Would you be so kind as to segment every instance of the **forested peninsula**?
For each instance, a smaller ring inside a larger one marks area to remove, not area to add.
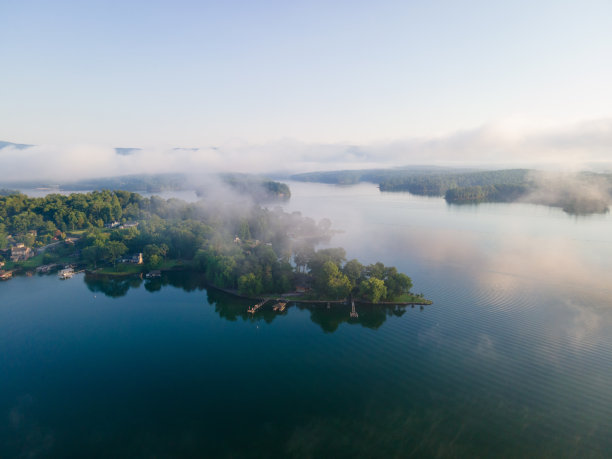
[[[41,198],[30,198],[19,192],[0,197],[0,256],[3,272],[21,271],[32,272],[37,268],[70,264],[84,267],[91,275],[106,276],[129,275],[181,269],[197,272],[211,285],[239,295],[255,298],[289,295],[296,300],[328,301],[341,300],[351,296],[357,300],[373,303],[385,302],[429,304],[422,296],[410,293],[412,282],[408,276],[380,263],[365,266],[356,260],[348,260],[344,248],[316,249],[317,244],[329,240],[334,233],[328,218],[317,222],[296,212],[288,213],[277,207],[271,210],[252,203],[225,202],[221,200],[204,200],[194,203],[154,196],[149,198],[133,192],[104,190],[69,195],[51,194]]]

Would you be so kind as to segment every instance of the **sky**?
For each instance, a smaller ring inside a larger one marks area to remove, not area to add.
[[[612,5],[610,1],[395,1],[154,1],[59,1],[0,0],[0,140],[46,146],[40,151],[96,151],[111,147],[142,147],[156,150],[174,147],[201,147],[200,155],[221,151],[251,168],[259,163],[272,166],[281,159],[307,163],[303,155],[317,157],[306,168],[349,161],[355,166],[367,164],[492,162],[501,164],[529,159],[545,162],[601,162],[612,154]]]

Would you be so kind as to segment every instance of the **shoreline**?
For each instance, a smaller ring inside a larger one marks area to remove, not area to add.
[[[299,298],[301,294],[294,292],[289,292],[252,297],[243,295],[234,289],[223,288],[206,281],[206,286],[244,300],[257,301],[269,301],[280,300],[298,304],[327,305],[350,305],[348,298],[340,299],[317,299]],[[95,270],[83,269],[85,275],[95,278],[106,278],[113,279],[133,277],[137,277],[146,280],[144,276],[148,269],[143,269],[137,272],[130,271],[126,272],[99,272],[100,268]],[[375,303],[365,301],[358,299],[354,299],[355,304],[370,306],[416,306],[414,305],[423,306],[432,305],[433,301],[425,299],[418,301],[382,301]],[[158,269],[162,273],[188,271],[194,273],[198,273],[198,271],[186,266],[177,265],[166,269]],[[19,275],[31,275],[35,274],[35,270],[26,270],[22,268],[20,269],[12,270],[12,274]],[[298,298],[293,298],[294,296],[298,296]]]

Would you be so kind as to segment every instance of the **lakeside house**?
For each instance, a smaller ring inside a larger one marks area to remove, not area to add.
[[[31,248],[27,247],[22,243],[19,243],[11,248],[11,254],[10,259],[14,262],[25,261],[34,256],[34,252]]]
[[[142,253],[138,253],[132,255],[127,258],[124,258],[119,261],[122,263],[143,264],[143,255]]]
[[[112,221],[114,222],[107,223],[103,226],[106,228],[111,229],[120,226],[120,222],[116,221]]]

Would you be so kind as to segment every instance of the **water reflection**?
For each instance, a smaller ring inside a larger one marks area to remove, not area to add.
[[[138,277],[106,278],[88,275],[85,275],[85,282],[89,290],[95,293],[98,292],[112,298],[119,298],[125,296],[128,292],[130,288],[139,288],[143,281]]]
[[[262,321],[269,324],[275,320],[288,314],[287,310],[280,312],[273,311],[269,303],[253,315],[247,312],[248,307],[252,306],[253,301],[236,297],[220,290],[209,288],[201,275],[194,272],[164,273],[161,278],[149,279],[143,279],[139,277],[123,277],[113,278],[88,275],[84,278],[89,291],[102,293],[110,298],[119,298],[125,296],[131,288],[137,289],[143,286],[148,292],[155,293],[168,286],[179,288],[187,292],[200,291],[206,291],[206,299],[220,318],[233,322],[239,319],[244,321],[257,322]],[[341,324],[356,325],[375,330],[381,327],[389,317],[402,317],[410,307],[394,305],[357,305],[358,317],[350,317],[351,307],[347,305],[340,305],[336,304],[329,306],[288,302],[288,306],[297,308],[302,311],[309,311],[311,321],[319,326],[324,332],[329,333],[335,332]],[[416,311],[424,311],[423,307],[412,307]]]

